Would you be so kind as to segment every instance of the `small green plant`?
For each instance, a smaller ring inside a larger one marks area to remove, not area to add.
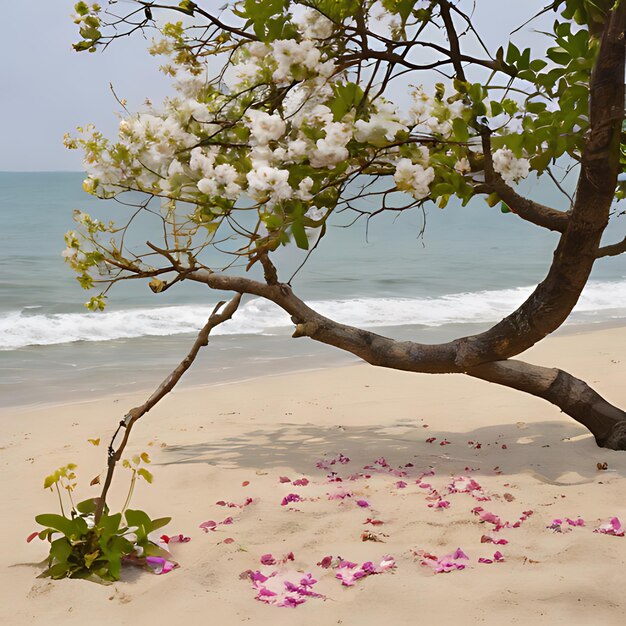
[[[48,568],[39,576],[57,579],[69,577],[111,582],[119,580],[122,566],[125,562],[148,567],[157,573],[164,573],[176,566],[154,532],[169,523],[170,517],[152,519],[144,511],[128,509],[137,480],[142,479],[152,483],[152,474],[142,465],[151,462],[146,452],[123,461],[123,466],[132,471],[128,494],[121,512],[110,514],[109,507],[105,506],[102,515],[96,520],[98,498],[91,498],[75,504],[72,494],[77,484],[75,469],[76,465],[71,463],[58,469],[44,479],[44,488],[57,492],[61,514],[40,514],[34,520],[45,528],[33,534],[28,538],[29,542],[36,537],[50,542],[50,550],[47,560]],[[68,515],[63,502],[63,491],[69,501]]]

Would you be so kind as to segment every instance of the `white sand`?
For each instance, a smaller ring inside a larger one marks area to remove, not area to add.
[[[104,586],[82,581],[35,580],[46,546],[38,540],[26,545],[25,537],[38,527],[32,518],[40,512],[57,512],[55,496],[41,488],[43,477],[62,464],[76,461],[82,484],[80,500],[98,494],[87,482],[104,468],[105,450],[86,443],[93,436],[107,440],[117,421],[144,396],[116,398],[49,408],[4,410],[1,448],[3,521],[1,624],[293,624],[410,624],[424,622],[464,624],[624,624],[626,615],[623,591],[626,539],[591,532],[600,521],[617,515],[626,524],[626,454],[598,449],[587,431],[551,405],[523,394],[460,376],[427,376],[388,371],[360,365],[172,393],[136,426],[128,453],[148,451],[153,459],[154,485],[140,485],[132,504],[156,516],[173,515],[168,532],[189,534],[192,542],[172,547],[181,568],[161,577],[130,568],[115,585]],[[625,328],[549,339],[523,357],[530,362],[563,368],[582,377],[613,403],[626,407]],[[312,573],[320,582],[313,588],[328,599],[312,599],[295,609],[267,606],[256,600],[250,581],[238,578],[243,570],[267,569],[258,562],[264,553],[280,556],[291,551],[296,555],[289,567]],[[396,570],[360,580],[354,587],[343,588],[332,572],[315,565],[326,554],[360,562],[378,560],[387,553],[396,557]],[[427,491],[414,484],[417,476],[432,465],[436,475],[427,480],[442,492],[453,475],[470,474],[492,498],[482,503],[463,493],[448,495],[449,509],[428,508]],[[436,575],[412,555],[418,548],[443,557],[460,546],[470,557],[466,570]],[[520,527],[494,532],[469,511],[477,505],[514,523],[525,509],[535,512]],[[366,471],[372,477],[330,484],[315,462],[342,452],[351,462],[330,467],[343,475]],[[382,456],[393,468],[410,463],[405,490],[394,486],[401,477],[361,469]],[[555,517],[584,517],[588,526],[559,534],[545,528]],[[235,522],[206,535],[197,526],[206,519],[221,520],[230,515]],[[127,482],[120,468],[110,504],[120,507]],[[312,482],[303,488],[279,483],[279,476],[306,477]],[[255,502],[241,510],[216,506],[218,499],[242,503],[249,495]],[[476,558],[492,555],[497,548],[505,555],[504,563],[478,564]],[[510,540],[504,547],[479,543],[483,533]],[[280,501],[290,492],[310,499],[286,508]],[[361,542],[365,528],[379,534],[385,543]],[[351,499],[327,500],[339,488],[353,492]],[[363,526],[367,516],[384,520],[383,526]],[[372,508],[359,508],[354,501],[365,498]],[[608,471],[597,471],[596,462],[608,462]],[[467,441],[481,442],[479,450]]]

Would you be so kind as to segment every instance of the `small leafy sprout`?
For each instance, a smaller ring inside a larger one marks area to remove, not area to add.
[[[142,454],[132,456],[131,459],[125,459],[121,462],[123,467],[131,470],[132,474],[128,494],[124,505],[122,509],[123,512],[129,504],[132,497],[137,479],[141,478],[150,484],[153,482],[153,475],[144,467],[140,467],[142,463],[148,465],[151,461],[149,455],[145,452],[140,453]]]
[[[57,579],[69,577],[95,580],[101,582],[111,582],[119,580],[122,566],[125,562],[143,566],[154,572],[153,563],[155,559],[168,565],[161,570],[168,571],[177,565],[170,561],[171,556],[167,550],[160,546],[158,536],[153,533],[170,522],[171,518],[151,519],[144,511],[127,509],[137,478],[152,482],[152,474],[140,465],[150,463],[149,457],[145,452],[124,461],[123,465],[132,470],[131,485],[122,512],[111,515],[107,505],[99,521],[95,523],[95,514],[98,498],[90,498],[75,505],[72,499],[72,493],[77,486],[75,469],[77,465],[70,463],[60,468],[44,479],[44,488],[57,492],[62,514],[43,514],[35,517],[36,522],[45,527],[40,532],[30,535],[29,540],[36,536],[51,543],[47,561],[48,568],[39,576]],[[65,514],[62,491],[66,491],[70,504],[69,515]]]

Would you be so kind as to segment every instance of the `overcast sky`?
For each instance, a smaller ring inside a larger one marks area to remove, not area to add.
[[[113,84],[119,96],[127,99],[131,110],[138,108],[146,97],[157,103],[169,92],[169,81],[157,71],[160,61],[146,53],[147,42],[140,36],[117,41],[103,53],[74,53],[70,45],[77,40],[76,27],[70,17],[73,12],[74,0],[31,0],[6,3],[2,8],[3,30],[0,45],[0,171],[82,170],[79,151],[67,151],[62,144],[63,134],[82,124],[93,123],[108,136],[112,136],[117,126],[116,112],[119,108],[110,91],[109,82]],[[530,0],[525,3],[514,0],[477,0],[476,22],[485,32],[487,41],[495,46],[507,41],[511,29],[543,6],[545,2]],[[198,0],[198,4],[208,8],[222,5],[225,0]],[[533,40],[526,35],[517,39],[528,43]]]

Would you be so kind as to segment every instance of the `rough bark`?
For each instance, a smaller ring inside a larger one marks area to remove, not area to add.
[[[466,374],[486,381],[503,385],[540,397],[550,402],[582,424],[593,434],[598,446],[618,450],[626,450],[626,412],[608,402],[583,381],[560,369],[542,367],[516,360],[506,360],[482,365],[467,371]]]

